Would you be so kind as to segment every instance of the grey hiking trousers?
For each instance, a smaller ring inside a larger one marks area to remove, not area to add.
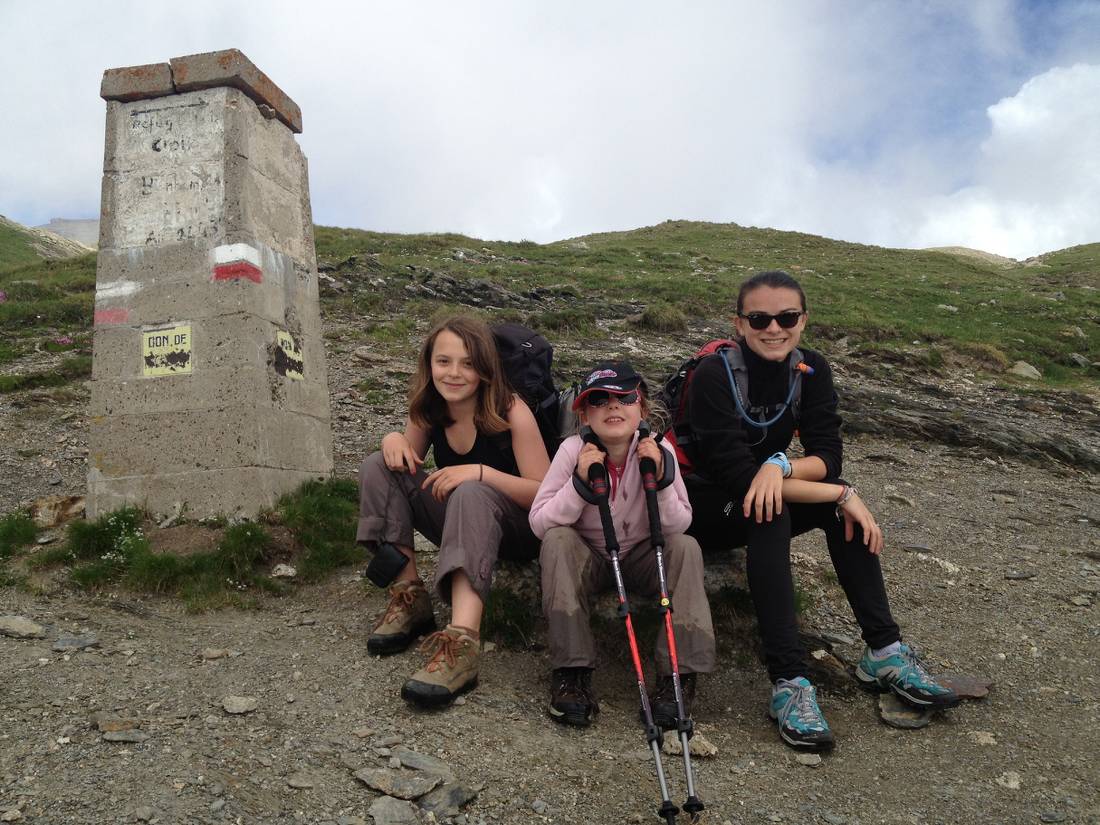
[[[381,452],[376,452],[363,461],[359,471],[360,509],[356,540],[360,543],[389,542],[412,549],[414,528],[440,549],[433,588],[445,604],[450,602],[450,575],[457,570],[463,570],[484,602],[488,595],[497,558],[532,559],[537,555],[538,542],[530,529],[527,510],[487,483],[467,481],[455,488],[445,502],[440,502],[420,486],[427,475],[422,469],[411,475],[406,470],[392,471],[386,465]]]
[[[543,607],[549,626],[550,659],[552,668],[596,666],[596,648],[590,624],[591,602],[599,592],[615,588],[610,559],[591,548],[572,527],[555,527],[545,533],[540,554]],[[709,603],[704,588],[702,553],[695,539],[682,534],[665,535],[664,563],[668,588],[673,604],[673,626],[680,673],[712,672],[715,664],[715,640]],[[625,587],[631,595],[650,597],[655,606],[659,592],[655,554],[646,539],[619,556]],[[658,672],[663,676],[672,673],[663,619],[655,646],[655,658]]]

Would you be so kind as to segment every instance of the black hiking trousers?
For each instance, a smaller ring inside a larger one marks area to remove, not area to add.
[[[747,578],[763,643],[769,678],[773,681],[809,675],[805,648],[799,640],[790,552],[791,538],[814,529],[823,529],[834,569],[861,630],[864,641],[873,648],[881,648],[901,639],[900,629],[892,617],[878,557],[869,553],[862,541],[862,529],[856,524],[852,541],[845,541],[843,520],[838,520],[834,503],[808,504],[784,502],[782,513],[760,524],[742,514],[742,499],[733,500],[720,488],[687,475],[685,480],[693,512],[693,521],[687,533],[695,537],[703,550],[704,564],[709,552],[745,546]],[[845,483],[836,479],[826,483]]]

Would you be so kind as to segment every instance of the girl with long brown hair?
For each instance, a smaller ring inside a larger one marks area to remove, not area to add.
[[[451,624],[427,637],[421,648],[429,661],[404,684],[401,695],[411,703],[428,707],[444,705],[477,684],[481,618],[498,553],[533,559],[539,546],[527,522],[527,512],[550,463],[532,411],[508,388],[492,334],[484,321],[455,316],[438,324],[423,343],[412,385],[405,429],[385,435],[380,450],[364,460],[360,470],[360,512],[357,540],[375,553],[367,574],[376,584],[389,587],[390,601],[367,642],[368,651],[382,656],[404,651],[419,635],[436,627],[430,597],[418,573],[413,548],[414,528],[440,548],[433,587],[438,597],[452,604]],[[430,448],[437,468],[428,474],[421,467]]]

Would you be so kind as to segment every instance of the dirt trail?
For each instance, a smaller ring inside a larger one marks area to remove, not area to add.
[[[632,680],[616,625],[607,632],[608,664],[596,673],[604,710],[592,729],[582,732],[559,728],[545,714],[549,669],[544,651],[495,648],[485,655],[481,686],[460,705],[442,713],[413,713],[398,697],[399,684],[420,662],[415,652],[376,660],[365,655],[365,632],[384,599],[349,570],[324,585],[304,588],[291,598],[267,600],[259,610],[187,615],[172,601],[114,593],[92,598],[61,590],[36,597],[10,589],[0,590],[0,613],[24,616],[47,626],[45,640],[0,639],[0,820],[50,823],[175,822],[369,822],[377,795],[352,775],[364,767],[387,766],[401,748],[440,758],[475,796],[454,823],[613,823],[655,821],[656,787],[635,714]],[[1100,500],[1095,479],[1049,472],[933,445],[909,445],[862,437],[849,447],[846,473],[859,482],[888,536],[885,567],[893,609],[908,638],[919,642],[934,669],[985,674],[997,682],[990,697],[948,712],[917,732],[891,729],[877,719],[875,699],[850,683],[822,690],[821,701],[839,746],[816,767],[802,766],[765,717],[766,676],[750,649],[754,629],[741,600],[714,599],[721,653],[718,672],[703,679],[696,714],[701,734],[719,749],[716,757],[697,760],[699,793],[709,805],[705,822],[946,823],[1100,822],[1096,756],[1100,749],[1100,687],[1095,655],[1100,597]],[[858,637],[821,540],[810,536],[797,541],[798,579],[810,602],[802,622],[809,631]],[[141,742],[107,742],[88,720],[98,710],[132,720],[147,737]],[[95,633],[100,646],[66,654],[51,649],[60,637]],[[232,716],[221,705],[226,696],[255,697],[257,710]],[[679,761],[668,759],[675,800],[684,797]],[[858,645],[840,643],[835,651],[850,662],[859,655]],[[225,658],[203,659],[204,648],[229,650]]]

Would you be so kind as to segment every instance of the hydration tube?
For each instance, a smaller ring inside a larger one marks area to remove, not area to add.
[[[742,419],[751,426],[761,429],[765,429],[779,420],[789,407],[794,395],[796,383],[789,379],[790,387],[787,398],[780,407],[778,412],[771,418],[763,422],[753,419],[746,411],[728,360],[724,355],[722,359],[725,366],[733,395],[736,408]]]

